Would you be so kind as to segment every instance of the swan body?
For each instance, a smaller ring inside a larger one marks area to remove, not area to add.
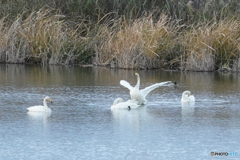
[[[146,104],[147,102],[146,97],[148,94],[150,92],[158,87],[166,85],[172,81],[168,81],[154,84],[150,86],[140,90],[139,88],[140,86],[140,77],[138,73],[135,73],[135,74],[137,77],[137,83],[135,87],[132,87],[127,81],[123,80],[120,81],[120,84],[125,87],[129,89],[130,91],[130,93],[131,99],[137,101],[139,105]]]
[[[122,98],[117,98],[116,100],[115,98],[113,105],[112,104],[111,109],[126,109],[130,110],[131,109],[135,109],[139,107],[140,105],[137,104],[137,101],[133,100],[129,100],[125,102],[124,101]]]
[[[195,102],[195,98],[192,94],[191,96],[191,92],[189,91],[184,91],[182,94],[181,102],[184,103],[194,103]]]
[[[43,105],[33,106],[26,109],[30,112],[51,112],[51,110],[48,106],[46,101],[48,101],[52,103],[52,99],[51,101],[50,97],[46,96],[43,101]]]

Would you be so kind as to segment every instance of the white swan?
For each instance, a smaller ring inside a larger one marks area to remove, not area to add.
[[[125,102],[124,101],[122,98],[119,98],[115,99],[112,106],[111,105],[111,109],[126,109],[130,110],[131,109],[135,109],[139,107],[140,105],[137,104],[137,101],[133,100],[129,100]]]
[[[181,102],[184,103],[194,103],[195,102],[195,98],[192,94],[191,96],[191,92],[189,91],[184,91],[182,94]]]
[[[140,84],[140,77],[138,73],[135,73],[135,74],[137,77],[137,83],[135,87],[132,87],[127,81],[123,80],[120,81],[120,84],[125,87],[129,89],[130,91],[130,95],[132,100],[136,100],[140,105],[142,104],[146,104],[147,102],[146,97],[148,94],[150,92],[158,87],[166,85],[172,81],[170,81],[158,83],[155,84],[140,90],[139,88]]]
[[[43,107],[42,105],[34,106],[28,108],[26,109],[30,112],[51,112],[51,109],[47,106],[47,102],[45,101],[48,101],[52,103],[52,99],[51,101],[50,97],[46,96],[43,101]]]

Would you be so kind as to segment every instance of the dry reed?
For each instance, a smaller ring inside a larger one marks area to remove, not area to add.
[[[238,61],[240,54],[239,46],[240,42],[240,21],[232,19],[226,19],[228,20],[223,20],[219,22],[215,29],[213,30],[212,37],[213,38],[212,42],[212,46],[215,50],[215,55],[216,59],[215,66],[216,64],[216,69],[222,70],[227,69],[232,69],[235,71],[239,70],[240,66],[236,64],[236,61]]]
[[[150,69],[163,67],[168,68],[179,68],[183,70],[208,71],[221,70],[225,68],[229,68],[234,71],[240,71],[240,66],[239,52],[240,44],[239,32],[240,21],[238,16],[232,16],[240,13],[238,0],[213,0],[209,1],[205,0],[159,1],[135,0],[131,1],[126,0],[118,1],[75,0],[63,1],[31,0],[31,4],[29,0],[18,1],[16,0],[6,1],[0,1],[0,16],[5,18],[0,19],[0,62],[7,63],[30,63],[53,64],[71,64],[88,63],[97,65],[108,66],[115,68],[138,69]]]
[[[40,10],[37,12],[32,12],[28,17],[24,19],[23,16],[24,14],[18,16],[14,22],[8,26],[6,25],[4,17],[0,22],[1,23],[0,28],[1,40],[0,61],[8,63],[24,63],[29,62],[45,64],[70,64],[75,62],[79,56],[86,49],[82,48],[83,44],[87,43],[87,39],[80,36],[77,32],[78,28],[72,30],[62,18],[65,16],[60,15],[56,15],[52,14],[50,10]]]
[[[213,71],[214,69],[214,53],[213,55],[214,50],[211,46],[211,31],[212,27],[207,24],[205,25],[191,27],[189,30],[188,29],[184,35],[182,42],[182,47],[184,47],[183,53],[184,51],[184,53],[181,60],[181,70],[185,70],[204,71]]]
[[[151,16],[149,17],[138,19],[130,23],[123,21],[119,27],[111,30],[107,27],[102,27],[101,33],[100,35],[101,39],[96,47],[96,56],[95,61],[97,65],[108,65],[111,67],[123,68],[132,69],[147,69],[158,68],[164,65],[166,58],[170,53],[170,51],[174,44],[174,38],[179,27],[174,26],[166,16],[162,16],[155,24]]]
[[[184,48],[184,52],[183,57],[181,63],[181,70],[208,71],[212,71],[225,68],[229,69],[235,67],[239,68],[240,66],[236,66],[236,61],[239,57],[240,51],[238,46],[240,42],[240,21],[232,19],[230,20],[223,20],[218,23],[211,24],[209,23],[203,24],[196,26],[190,28],[192,29],[187,30],[183,37],[183,43],[181,44]]]

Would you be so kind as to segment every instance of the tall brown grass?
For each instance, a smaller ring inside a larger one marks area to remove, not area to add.
[[[236,66],[236,62],[238,60],[240,53],[239,47],[240,39],[240,21],[233,19],[225,19],[227,20],[222,20],[218,23],[202,23],[197,26],[193,26],[188,30],[184,33],[183,37],[182,46],[184,47],[184,51],[183,58],[181,62],[181,70],[207,71],[211,71],[225,68],[229,69],[232,68],[236,71],[240,66]]]
[[[213,0],[209,1],[205,0],[181,0],[177,1],[173,0],[156,1],[140,0],[135,0],[131,1],[125,0],[119,1],[115,0],[111,1],[107,0],[98,1],[94,0],[71,0],[67,1],[25,0],[21,1],[13,0],[9,1],[3,0],[0,6],[0,26],[0,62],[5,63],[30,63],[53,64],[91,64],[104,66],[108,66],[114,68],[139,69],[167,68],[184,70],[205,71],[221,70],[225,68],[235,71],[240,71],[239,46],[239,26],[240,21],[239,17],[240,13],[238,0]]]
[[[149,69],[165,67],[166,68],[178,68],[181,70],[204,71],[210,71],[227,69],[231,69],[234,71],[238,71],[238,60],[240,53],[239,47],[240,33],[240,21],[236,19],[227,19],[219,21],[219,23],[206,22],[195,25],[187,26],[182,26],[178,23],[174,23],[168,17],[162,16],[156,23],[150,15],[149,17],[135,20],[131,23],[127,23],[126,21],[115,22],[119,26],[113,26],[109,27],[105,25],[99,26],[99,33],[96,37],[97,41],[95,45],[95,51],[96,55],[94,61],[96,65],[109,66],[113,68],[140,69]]]
[[[217,26],[213,32],[213,40],[212,45],[215,50],[216,63],[215,61],[216,68],[221,70],[225,68],[228,68],[234,70],[232,71],[237,71],[239,67],[240,70],[240,65],[237,65],[236,61],[238,61],[240,54],[239,46],[240,42],[240,21],[231,19],[229,20],[224,20],[219,22]]]
[[[96,47],[96,54],[95,61],[97,65],[110,65],[110,67],[133,69],[147,69],[158,68],[163,66],[164,62],[170,53],[174,45],[174,38],[177,32],[180,27],[176,25],[166,16],[160,17],[158,21],[154,23],[152,16],[147,17],[135,20],[131,24],[119,18],[118,26],[110,28],[106,26],[102,26],[99,38],[100,38]]]
[[[183,34],[182,41],[180,42],[183,48],[183,53],[181,59],[181,70],[185,70],[204,71],[213,71],[215,63],[214,58],[214,50],[211,45],[212,41],[212,27],[214,26],[207,24],[202,24],[198,26],[191,26],[189,30],[188,30]]]
[[[12,63],[22,63],[29,62],[45,64],[67,64],[74,63],[81,53],[85,51],[83,44],[87,43],[87,39],[80,36],[77,31],[79,29],[70,28],[68,24],[63,20],[64,16],[62,15],[56,15],[52,14],[50,10],[40,10],[37,12],[32,12],[28,17],[24,18],[24,13],[18,16],[12,24],[8,24],[5,17],[0,22],[0,35],[1,33],[0,42],[1,42],[0,59],[1,62]]]

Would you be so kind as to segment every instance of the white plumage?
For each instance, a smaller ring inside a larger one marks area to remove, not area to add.
[[[194,103],[195,102],[195,98],[193,95],[192,96],[190,91],[184,91],[182,94],[181,103]]]
[[[146,97],[148,94],[150,92],[158,87],[166,85],[172,81],[170,81],[158,83],[155,84],[140,90],[139,88],[140,86],[140,77],[138,73],[135,73],[135,74],[137,77],[137,83],[135,87],[132,87],[127,81],[123,80],[120,81],[120,84],[125,87],[129,89],[130,91],[130,95],[132,100],[136,100],[140,105],[148,103],[147,102]]]
[[[50,97],[46,96],[43,101],[43,105],[33,106],[26,109],[30,112],[51,112],[51,110],[48,106],[46,101],[48,101],[52,103],[52,99],[51,101]]]
[[[122,98],[118,98],[113,102],[113,106],[112,104],[111,109],[126,109],[130,110],[131,109],[135,109],[139,107],[140,105],[137,104],[137,101],[133,100],[129,100],[125,102],[124,101]]]

